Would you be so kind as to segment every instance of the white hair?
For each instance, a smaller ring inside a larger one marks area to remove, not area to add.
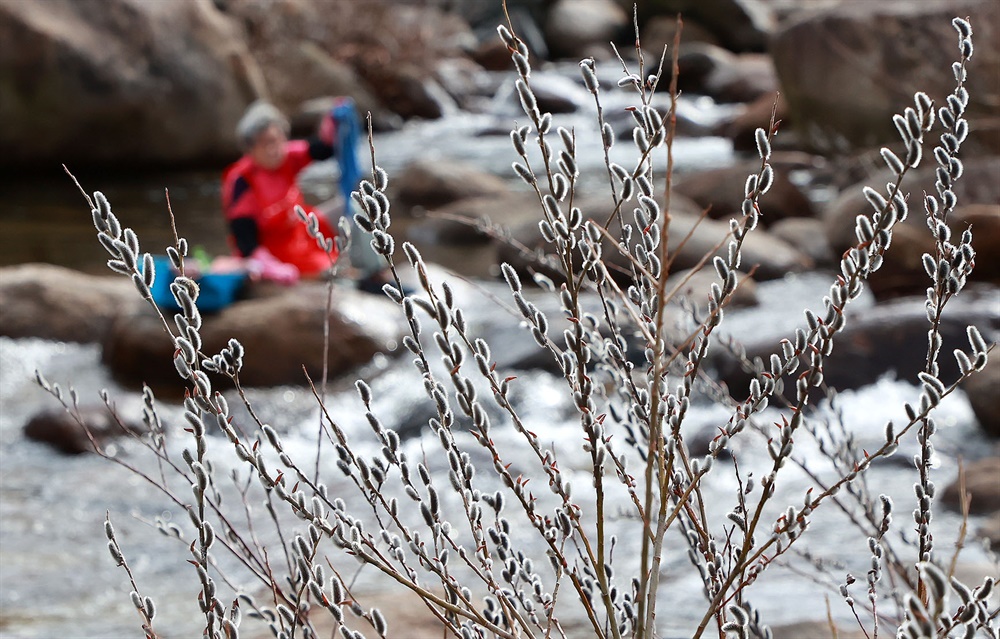
[[[279,109],[266,101],[258,100],[253,103],[247,108],[236,127],[236,136],[243,151],[252,148],[261,133],[273,125],[278,125],[287,136],[290,130],[289,122]]]

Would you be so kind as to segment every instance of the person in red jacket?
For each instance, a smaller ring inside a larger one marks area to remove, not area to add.
[[[270,103],[258,101],[249,107],[237,126],[237,135],[244,153],[242,158],[227,168],[223,175],[222,199],[234,252],[251,261],[251,269],[257,268],[265,278],[290,283],[301,277],[317,277],[331,268],[337,257],[336,249],[330,254],[319,247],[295,212],[296,205],[317,213],[322,234],[332,238],[336,233],[325,217],[307,205],[297,184],[297,176],[311,161],[329,159],[333,154],[334,123],[328,114],[322,122],[319,136],[310,140],[288,140],[289,123],[282,113]]]

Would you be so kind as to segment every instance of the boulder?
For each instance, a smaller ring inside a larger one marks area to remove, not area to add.
[[[891,248],[885,255],[882,268],[870,279],[871,290],[880,298],[917,294],[925,290],[930,282],[922,263],[922,256],[926,253],[935,255],[935,243],[926,226],[921,228],[913,224],[898,225],[894,233]],[[971,276],[971,281],[986,281],[1000,284],[1000,266],[993,258],[1000,243],[1000,205],[970,205],[957,207],[950,218],[956,239],[967,226],[973,226],[973,246],[977,253],[976,267]]]
[[[923,90],[940,105],[944,97],[954,90],[955,79],[949,69],[958,56],[956,33],[950,23],[954,16],[969,16],[974,30],[975,53],[968,66],[971,99],[966,113],[971,129],[969,152],[977,147],[997,153],[1000,148],[1000,124],[995,107],[1000,100],[1000,4],[992,0],[903,0],[895,2],[844,2],[821,12],[804,13],[791,20],[776,32],[770,45],[774,62],[793,121],[806,142],[818,150],[833,151],[847,147],[862,148],[899,140],[891,117],[913,103],[913,92]]]
[[[438,61],[434,69],[434,77],[441,87],[459,107],[467,111],[482,111],[487,107],[489,102],[495,94],[499,84],[495,74],[490,74],[481,66],[470,59],[462,57],[455,57]]]
[[[983,524],[977,530],[977,535],[985,540],[991,549],[995,552],[1000,551],[1000,510],[988,516]]]
[[[536,100],[540,112],[558,114],[575,112],[585,105],[592,104],[592,96],[577,79],[578,76],[569,77],[562,73],[547,71],[533,71],[531,77],[531,88]],[[520,121],[526,118],[518,95],[516,91],[514,78],[510,77],[498,90],[494,99],[492,111],[498,116],[505,117],[512,116]]]
[[[490,237],[483,225],[487,223],[491,226],[507,229],[533,219],[537,220],[540,214],[540,207],[536,194],[516,192],[502,195],[465,198],[428,212],[428,220],[420,224],[418,228],[411,228],[410,233],[437,243],[454,244],[476,244],[488,242]]]
[[[689,298],[693,302],[705,310],[712,283],[719,283],[719,277],[713,267],[709,266],[694,272],[689,269],[671,273],[666,283],[666,292],[676,291],[676,296]],[[739,284],[728,303],[728,308],[755,307],[759,301],[757,295],[757,283],[750,277],[744,276],[739,279]]]
[[[538,67],[539,59],[548,59],[549,53],[542,27],[547,8],[543,2],[538,0],[512,0],[503,5],[474,2],[455,3],[453,8],[461,11],[474,6],[484,9],[488,15],[483,19],[469,19],[479,37],[476,47],[470,53],[473,60],[490,71],[509,71],[514,69],[510,52],[497,33],[497,25],[509,23],[513,25],[513,30],[526,45],[529,51],[529,58],[534,68]]]
[[[94,445],[103,446],[107,441],[130,433],[138,434],[144,431],[140,425],[127,421],[121,421],[110,413],[107,407],[102,405],[80,406],[76,418],[63,409],[44,410],[31,417],[23,430],[27,439],[47,444],[59,452],[72,455],[94,451]]]
[[[678,213],[672,215],[668,247],[673,255],[673,269],[693,268],[707,254],[725,255],[729,237],[729,222],[694,217]],[[759,227],[745,237],[741,269],[747,272],[753,271],[754,278],[759,281],[780,278],[787,274],[811,269],[814,265],[807,255]],[[720,249],[714,248],[721,243]]]
[[[778,84],[773,63],[767,55],[753,53],[735,54],[721,47],[703,42],[682,45],[678,58],[679,77],[678,85],[681,90],[710,96],[720,102],[750,102],[766,95],[774,99],[778,92]],[[659,89],[666,91],[670,85],[661,82]]]
[[[836,337],[833,354],[824,359],[824,383],[838,390],[855,389],[875,382],[886,373],[894,372],[899,379],[914,380],[925,367],[928,325],[923,298],[907,298],[879,304],[871,308],[848,312],[846,328]],[[968,351],[969,345],[966,331],[968,324],[974,324],[987,336],[1000,329],[1000,311],[992,299],[982,300],[956,298],[950,303],[941,323],[942,347],[939,378],[946,381],[958,378],[958,368],[951,351],[959,348]],[[720,380],[726,383],[736,399],[744,399],[751,377],[727,351],[716,349],[709,356]],[[748,360],[759,358],[766,363],[771,353],[780,353],[779,340],[791,335],[763,335],[742,344]],[[785,396],[795,396],[794,383],[785,380]]]
[[[698,205],[676,193],[671,199],[672,208],[668,246],[673,270],[696,267],[707,254],[725,255],[727,240],[730,234],[728,222],[700,218]],[[743,248],[742,268],[747,271],[755,268],[754,275],[757,281],[781,277],[790,272],[799,272],[810,268],[814,265],[807,256],[759,227],[747,236]],[[559,276],[544,261],[539,251],[547,249],[535,220],[516,228],[512,235],[513,243],[501,243],[498,249],[498,261],[507,262],[524,274],[533,268],[551,277]],[[610,242],[604,241],[603,256],[610,272],[621,282],[628,281],[629,262]],[[586,200],[578,203],[585,216],[604,224],[611,213],[609,205],[602,200],[589,204]],[[617,234],[617,223],[612,223],[611,234]]]
[[[320,118],[333,107],[335,98],[346,96],[352,98],[361,114],[372,113],[374,126],[380,129],[391,128],[388,124],[393,119],[380,102],[373,89],[347,64],[333,58],[316,43],[307,41],[291,41],[286,43],[279,56],[262,64],[263,74],[266,79],[270,99],[292,117],[293,133],[304,136],[314,134]]]
[[[984,431],[995,437],[1000,437],[1000,356],[995,349],[984,370],[977,372],[965,382],[963,388],[968,398],[977,420]]]
[[[687,20],[695,21],[714,35],[721,45],[733,51],[763,51],[766,47],[769,36],[776,26],[775,14],[768,2],[761,0],[638,0],[637,5],[641,25],[657,15],[675,16],[679,13]],[[620,0],[620,4],[625,5],[631,10],[634,2],[627,0]]]
[[[593,54],[596,49],[608,50],[610,42],[616,40],[629,23],[628,14],[612,0],[557,0],[550,8],[545,28],[546,41],[553,56],[579,59]]]
[[[970,223],[973,228],[973,247],[979,255],[971,280],[1000,283],[1000,266],[987,256],[996,255],[1000,241],[1000,182],[995,177],[1000,174],[1000,156],[984,158],[974,158],[965,162],[965,174],[952,186],[960,204],[949,220],[955,239]],[[908,219],[895,227],[893,241],[884,258],[884,265],[870,281],[872,289],[880,298],[924,292],[929,281],[921,263],[922,253],[933,252],[933,240],[927,227],[922,202],[916,194],[935,193],[933,164],[905,176],[902,190],[911,194]],[[862,193],[863,186],[869,184],[876,188],[893,178],[887,171],[881,171],[867,180],[846,189],[826,207],[823,216],[827,236],[836,256],[858,243],[854,230],[857,215],[873,211]]]
[[[741,213],[744,196],[744,188],[748,175],[760,170],[760,160],[752,160],[728,167],[704,170],[679,175],[675,178],[674,187],[677,192],[688,197],[704,208],[709,208],[709,216],[716,219],[725,219]],[[814,215],[812,204],[802,191],[789,180],[789,171],[775,165],[773,183],[768,192],[760,197],[761,224],[769,225],[785,218],[810,217]]]
[[[239,380],[246,386],[269,386],[306,383],[303,366],[314,381],[321,378],[323,365],[323,332],[327,289],[322,283],[302,283],[295,287],[277,291],[275,295],[237,302],[216,315],[205,318],[201,332],[204,344],[202,350],[206,354],[218,353],[232,337],[238,339],[247,351]],[[403,329],[394,305],[385,298],[338,286],[335,291],[333,311],[330,316],[329,375],[333,377],[370,360],[376,353],[389,351],[400,338]],[[144,383],[179,388],[180,381],[173,366],[174,347],[158,318],[146,309],[117,318],[104,343],[102,359],[117,379],[131,387]]]
[[[763,94],[751,102],[741,111],[719,123],[716,129],[717,134],[731,139],[735,150],[757,153],[755,133],[757,128],[768,129],[773,111],[776,121],[781,122],[779,132],[772,142],[772,146],[786,146],[795,135],[793,130],[788,127],[789,117],[787,102],[784,97],[780,94],[775,98],[774,94]]]
[[[216,9],[212,1],[162,2],[143,0],[53,0],[43,3],[1,0],[0,11],[0,69],[5,69],[0,78],[0,118],[5,124],[0,131],[1,164],[8,167],[113,164],[125,165],[201,163],[231,158],[237,151],[233,130],[246,105],[263,92],[258,69],[234,23]]]
[[[769,228],[769,232],[778,238],[795,247],[809,257],[815,264],[821,266],[835,264],[835,257],[825,233],[823,221],[812,218],[786,218],[776,222]]]
[[[645,23],[640,32],[640,42],[645,55],[657,60],[664,50],[665,45],[668,49],[668,57],[673,50],[677,24],[676,16],[664,15],[656,15],[649,18]],[[719,45],[718,38],[708,29],[695,20],[684,16],[681,38],[682,45],[698,42]]]
[[[966,493],[972,497],[968,511],[972,514],[988,514],[1000,511],[1000,457],[992,456],[964,464],[965,479],[964,484]],[[959,477],[948,485],[941,494],[941,501],[946,507],[961,512],[961,494]]]
[[[142,302],[132,282],[123,276],[95,276],[48,264],[25,264],[0,268],[0,335],[16,338],[31,337],[74,342],[98,342],[102,340],[118,313],[138,307]]]
[[[742,102],[751,102],[765,96],[773,100],[779,93],[779,87],[772,60],[766,54],[745,53],[738,55],[727,64],[720,64],[705,80],[703,92],[719,102],[727,103]]]
[[[442,206],[465,198],[487,196],[499,196],[509,194],[509,188],[503,180],[496,176],[477,169],[465,164],[442,158],[419,158],[408,165],[391,182],[391,188],[395,196],[392,201],[404,208],[422,207],[428,209]]]
[[[702,111],[696,106],[681,102],[675,115],[674,128],[675,137],[702,137],[713,133],[712,127],[705,119]],[[604,112],[604,121],[612,127],[617,140],[627,141],[629,145],[633,144],[634,130],[637,126],[637,121],[631,112],[624,109],[609,109]],[[650,105],[662,114],[668,113],[670,108],[669,96],[665,93],[659,92],[651,96]]]
[[[247,40],[267,79],[271,98],[286,109],[293,110],[302,102],[319,96],[348,95],[354,98],[362,113],[372,110],[376,123],[392,122],[386,110],[403,117],[440,118],[442,106],[432,80],[433,61],[471,46],[474,40],[468,25],[461,17],[443,12],[435,6],[396,6],[387,2],[331,4],[314,0],[277,0],[263,4],[254,0],[220,0],[226,12],[245,26]]]

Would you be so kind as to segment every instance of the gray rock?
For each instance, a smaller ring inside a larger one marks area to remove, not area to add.
[[[966,114],[973,128],[968,151],[963,148],[965,158],[976,147],[997,153],[1000,148],[1000,124],[996,115],[996,105],[1000,99],[1000,4],[991,0],[905,0],[893,2],[843,2],[825,11],[799,14],[777,31],[771,41],[771,52],[795,127],[814,148],[830,151],[847,147],[862,148],[899,140],[890,118],[913,103],[913,93],[919,89],[936,99],[953,92],[955,81],[950,69],[958,55],[956,31],[950,26],[953,16],[970,16],[974,31],[975,53],[968,66],[971,99]]]
[[[484,231],[483,224],[488,220],[490,227],[510,228],[531,219],[537,220],[539,213],[539,207],[537,195],[525,193],[509,193],[504,195],[472,197],[459,200],[428,212],[428,219],[420,223],[419,228],[412,228],[409,234],[436,242],[452,244],[477,244],[489,241],[490,235]]]
[[[354,97],[362,114],[372,110],[375,124],[391,122],[389,113],[404,117],[438,118],[443,106],[433,78],[433,64],[436,59],[458,54],[475,40],[467,22],[459,15],[448,13],[428,2],[418,6],[383,3],[350,3],[334,5],[316,0],[284,0],[278,5],[247,0],[219,0],[227,14],[245,27],[245,37],[266,81],[269,99],[292,112],[304,101],[320,96],[345,95]]]
[[[498,177],[467,165],[444,158],[420,158],[411,163],[392,181],[393,203],[405,208],[418,206],[428,209],[437,208],[462,199],[481,196],[499,196],[508,194],[511,190],[506,183]]]
[[[689,298],[704,310],[706,305],[712,283],[719,283],[719,278],[715,270],[710,265],[693,273],[688,269],[672,273],[667,281],[665,291],[670,292],[676,290],[676,295]],[[729,308],[751,307],[759,304],[756,282],[750,276],[744,276],[740,278],[738,287],[727,304]]]
[[[206,355],[219,352],[232,337],[238,339],[247,351],[239,381],[248,386],[269,386],[306,383],[303,367],[313,380],[319,380],[323,369],[323,333],[326,299],[326,286],[319,283],[303,283],[270,296],[237,302],[214,316],[206,317],[201,331]],[[398,310],[388,299],[339,286],[335,289],[333,311],[330,316],[329,375],[334,377],[369,361],[376,353],[388,351],[402,336],[403,327]],[[158,318],[146,308],[138,312],[119,315],[104,343],[102,360],[122,383],[133,386],[143,383],[180,389],[180,382],[173,365],[174,347]]]
[[[32,416],[24,428],[24,434],[27,439],[46,444],[60,452],[72,455],[94,451],[94,445],[103,446],[107,441],[132,433],[142,433],[142,427],[128,421],[118,421],[104,405],[94,406],[81,406],[76,413],[79,420],[62,409],[44,410]]]
[[[977,535],[985,540],[989,545],[992,550],[996,551],[1000,550],[1000,512],[996,512],[987,517],[985,521],[977,530]]]
[[[718,219],[726,219],[740,213],[744,197],[744,186],[749,175],[760,170],[760,159],[722,168],[704,170],[676,176],[673,184],[677,192],[688,197],[704,208],[710,208],[708,216]],[[813,217],[813,205],[802,191],[789,180],[788,171],[775,165],[773,183],[768,192],[760,197],[761,223],[767,226],[784,218]]]
[[[546,40],[553,55],[576,58],[591,55],[596,47],[607,49],[610,42],[615,39],[630,22],[627,13],[612,0],[557,0],[550,10],[545,27]]]
[[[755,133],[757,128],[768,129],[773,111],[775,115],[775,120],[782,123],[779,133],[773,140],[772,146],[787,146],[795,136],[793,129],[788,126],[790,115],[787,108],[787,103],[782,95],[775,97],[773,93],[762,95],[748,104],[744,110],[720,122],[715,133],[730,138],[733,142],[734,150],[757,153]]]
[[[290,116],[293,133],[303,136],[314,134],[321,117],[333,107],[335,99],[346,96],[354,100],[359,113],[372,113],[373,127],[379,130],[393,128],[393,116],[380,102],[373,89],[349,65],[333,58],[316,43],[305,41],[288,43],[288,49],[271,63],[265,65],[263,70],[272,100]]]
[[[117,314],[138,307],[141,301],[131,281],[122,276],[95,276],[48,264],[25,264],[0,268],[0,335],[17,338],[24,337],[36,337],[53,340],[79,342],[98,342],[103,339]]]
[[[592,102],[592,96],[577,79],[555,71],[533,71],[531,77],[531,88],[541,113],[574,113],[584,105]],[[521,121],[525,116],[516,90],[514,79],[510,77],[497,91],[492,110],[497,115],[505,118],[509,116]]]
[[[774,99],[778,92],[778,82],[773,63],[769,56],[756,53],[735,54],[721,47],[704,42],[682,45],[678,61],[679,69],[679,86],[682,90],[710,96],[721,102],[750,102],[766,95]],[[667,90],[667,84],[660,84],[661,90]]]
[[[687,20],[692,19],[715,36],[721,45],[733,51],[763,51],[766,47],[769,36],[776,27],[776,20],[774,12],[767,2],[760,0],[642,0],[637,3],[641,22],[658,15],[676,16],[679,12]],[[622,0],[622,4],[631,8],[633,3]]]
[[[644,54],[656,59],[663,53],[664,47],[668,47],[668,55],[673,49],[677,25],[676,16],[664,15],[656,15],[650,17],[641,28],[640,41]],[[720,45],[718,38],[707,28],[694,19],[684,16],[681,37],[682,45],[698,42],[702,42],[714,45]]]
[[[893,370],[899,379],[916,380],[917,373],[925,369],[928,325],[923,298],[907,298],[879,304],[872,308],[849,313],[845,329],[837,337],[833,353],[824,359],[824,383],[837,390],[854,389],[876,382],[881,376]],[[951,352],[958,348],[968,350],[967,326],[974,323],[985,336],[1000,330],[1000,310],[992,299],[978,300],[961,296],[951,302],[941,324],[942,352],[939,377],[943,380],[957,379],[958,369]],[[720,380],[726,383],[736,398],[744,399],[751,377],[731,355],[721,348],[709,354]],[[752,361],[758,358],[766,362],[771,353],[780,353],[779,337],[771,335],[743,343],[747,358]],[[785,396],[795,396],[794,380],[785,380]]]
[[[1000,511],[1000,457],[993,456],[964,464],[965,479],[964,484],[966,493],[971,497],[969,512],[973,514],[986,514]],[[961,494],[959,478],[957,478],[948,485],[941,494],[941,502],[950,509],[961,512]]]
[[[965,382],[963,388],[969,400],[977,420],[984,431],[995,437],[1000,437],[1000,356],[995,349],[984,370],[976,373]]]
[[[0,114],[5,124],[0,133],[0,144],[5,150],[0,161],[4,166],[113,163],[125,164],[202,162],[232,157],[237,151],[233,130],[246,105],[263,91],[260,72],[236,26],[208,0],[185,2],[146,2],[139,0],[76,1],[57,0],[41,3],[4,0],[0,5],[0,66],[7,71],[0,77]]]
[[[675,193],[671,199],[671,217],[668,247],[672,257],[672,269],[679,270],[697,266],[706,254],[725,255],[730,230],[728,222],[698,218],[700,207],[684,196]],[[774,279],[790,272],[799,272],[813,267],[812,261],[802,253],[759,227],[747,236],[743,248],[742,268],[748,272],[753,268],[756,280]],[[538,251],[546,249],[535,220],[513,230],[514,245],[501,244],[498,249],[498,262],[508,262],[524,274],[531,268],[556,279],[560,277],[538,256]],[[604,241],[603,256],[613,277],[622,282],[628,282],[630,269],[627,258],[622,256],[615,245]],[[601,198],[585,198],[578,203],[585,215],[603,224],[607,222],[611,213],[609,205]],[[618,235],[617,223],[612,223],[611,234]]]
[[[812,218],[787,218],[778,221],[769,228],[769,232],[801,251],[809,257],[818,265],[829,265],[834,263],[834,254],[827,239],[822,221]]]
[[[973,248],[978,252],[977,267],[970,278],[974,281],[1000,282],[1000,267],[995,260],[983,257],[995,254],[1000,242],[1000,182],[996,179],[1000,172],[1000,156],[967,159],[964,174],[952,187],[960,205],[949,220],[955,240],[970,223],[973,227]],[[926,252],[933,252],[933,240],[926,226],[926,214],[919,194],[934,193],[934,166],[923,167],[907,175],[903,183],[903,191],[910,194],[908,219],[895,227],[892,243],[884,258],[884,266],[872,277],[870,285],[878,297],[887,297],[924,292],[929,282],[920,258]],[[880,171],[867,180],[846,189],[825,208],[823,218],[827,237],[835,255],[840,255],[858,242],[855,232],[856,218],[859,214],[871,215],[872,209],[861,191],[865,184],[884,192],[885,183],[893,177],[886,171]]]

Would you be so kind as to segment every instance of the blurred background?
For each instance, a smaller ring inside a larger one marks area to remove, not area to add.
[[[297,134],[307,135],[335,96],[352,96],[362,113],[371,113],[380,160],[398,181],[409,164],[453,159],[507,180],[513,178],[506,134],[521,112],[513,93],[509,58],[494,29],[506,20],[499,0],[0,0],[0,264],[41,261],[94,270],[82,239],[90,233],[87,211],[61,168],[66,164],[88,190],[103,189],[145,239],[164,241],[164,190],[169,188],[182,231],[214,251],[225,251],[218,200],[218,174],[239,155],[233,130],[246,105],[258,98],[270,99],[291,117]],[[782,158],[780,175],[799,169],[796,179],[810,200],[830,198],[880,165],[872,151],[896,137],[890,117],[909,103],[917,86],[938,100],[951,90],[952,33],[948,18],[957,14],[972,16],[978,50],[971,67],[970,140],[962,154],[993,157],[1000,149],[997,3],[981,0],[641,0],[635,7],[625,0],[509,0],[507,7],[511,23],[533,51],[542,106],[582,132],[595,129],[593,100],[583,89],[576,63],[589,55],[601,62],[610,119],[622,137],[630,137],[629,96],[615,96],[620,69],[609,42],[632,64],[636,58],[633,17],[641,35],[647,72],[652,72],[665,43],[672,43],[676,14],[683,13],[680,86],[686,98],[681,108],[679,170],[731,165],[752,143],[752,130],[766,122],[778,91],[779,147],[801,152]],[[413,192],[397,202],[397,219],[406,219],[412,205],[437,208],[451,202]],[[703,184],[686,189],[702,207],[712,202],[714,215],[728,215]],[[315,200],[333,195],[327,175],[305,185]],[[801,201],[789,205],[791,217],[812,217],[821,212]],[[602,158],[599,152],[582,162],[600,174]],[[995,191],[976,198],[996,203]]]
[[[484,217],[512,229],[520,242],[537,242],[537,204],[511,168],[510,128],[527,123],[515,94],[510,56],[496,35],[496,25],[509,22],[532,51],[532,81],[541,109],[578,134],[580,208],[593,217],[606,216],[610,201],[593,97],[581,83],[578,62],[596,59],[605,116],[618,137],[611,159],[631,167],[634,94],[616,86],[624,71],[611,42],[631,70],[653,73],[682,13],[674,217],[681,229],[709,209],[689,254],[679,255],[676,268],[690,268],[725,232],[727,219],[739,211],[746,174],[759,166],[752,134],[776,112],[781,126],[774,143],[775,186],[762,200],[764,219],[749,261],[759,285],[730,329],[765,350],[800,319],[803,306],[817,307],[841,255],[854,241],[854,217],[868,210],[860,184],[884,185],[880,146],[902,151],[890,117],[912,103],[914,90],[924,90],[939,106],[955,86],[950,66],[959,54],[951,17],[970,17],[977,49],[969,67],[969,140],[961,147],[966,173],[959,182],[955,229],[974,226],[978,268],[955,318],[957,340],[971,321],[993,340],[1000,330],[1000,6],[996,0],[638,0],[507,0],[507,16],[498,0],[0,0],[0,501],[0,637],[133,637],[138,627],[123,581],[108,559],[100,529],[105,509],[116,509],[132,551],[163,543],[148,522],[172,511],[143,483],[96,458],[65,458],[26,437],[24,427],[52,404],[29,380],[37,366],[54,379],[75,381],[93,397],[102,386],[116,389],[136,414],[138,373],[102,355],[125,297],[37,264],[61,266],[89,274],[106,273],[106,255],[96,240],[89,209],[63,165],[90,191],[105,191],[122,223],[137,230],[145,250],[160,252],[173,241],[165,190],[181,235],[210,254],[228,253],[220,201],[220,171],[240,156],[233,129],[248,104],[264,97],[290,115],[294,135],[309,135],[337,96],[350,96],[371,121],[377,163],[389,170],[394,230],[421,248],[427,260],[489,285],[501,260],[531,266],[473,225],[454,222],[455,216]],[[925,153],[925,163],[909,179],[911,218],[895,233],[893,249],[858,306],[872,320],[850,338],[856,354],[841,364],[842,389],[857,393],[848,412],[858,428],[880,435],[887,407],[916,397],[912,384],[879,379],[887,370],[912,379],[927,347],[922,301],[927,282],[919,257],[934,246],[920,215],[919,193],[933,191],[933,160]],[[1000,544],[1000,477],[995,437],[1000,436],[1000,369],[993,365],[976,397],[959,394],[944,409],[939,473],[951,480],[959,458],[986,459],[982,490],[994,496],[971,526]],[[187,573],[156,552],[137,551],[139,568],[154,576],[161,609],[191,605]],[[311,397],[287,384],[262,396],[263,411],[288,417],[311,415]],[[313,203],[336,196],[336,167],[325,161],[303,174],[303,189]],[[420,422],[410,414],[418,389],[383,409],[387,423]],[[798,623],[802,612],[782,605],[800,592],[786,583],[769,610],[785,623]],[[394,366],[367,355],[350,365],[373,364],[390,393],[403,388]],[[912,501],[911,474],[899,479],[887,468],[879,481]],[[70,298],[99,320],[83,324],[57,301]],[[189,618],[175,612],[165,623],[192,637]],[[975,554],[971,571],[996,570],[986,554]],[[664,79],[654,100],[665,112],[670,102]],[[536,370],[533,383],[544,389],[559,379]],[[574,438],[569,412],[554,418]],[[825,549],[837,548],[837,534],[828,533]],[[530,357],[510,365],[531,369]],[[957,514],[938,523],[955,528]]]

